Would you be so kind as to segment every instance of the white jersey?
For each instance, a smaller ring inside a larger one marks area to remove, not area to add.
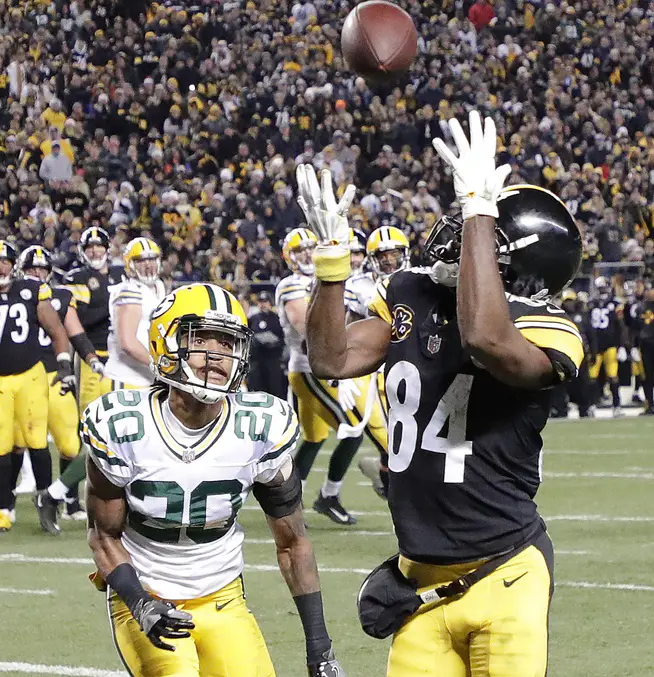
[[[108,351],[108,358],[105,368],[105,376],[113,380],[119,381],[136,386],[150,386],[153,382],[154,378],[149,369],[121,350],[118,340],[117,331],[117,308],[122,305],[140,305],[142,313],[137,330],[137,338],[148,351],[148,339],[150,323],[150,315],[165,296],[165,288],[163,282],[159,280],[151,286],[134,279],[127,279],[109,288],[109,303],[110,327],[107,341]]]
[[[289,348],[290,354],[288,372],[295,372],[310,373],[310,368],[305,345],[305,340],[291,324],[286,314],[285,304],[290,301],[305,298],[308,302],[313,282],[313,278],[299,273],[294,274],[281,280],[276,289],[275,300],[279,315],[280,323],[284,333],[285,341]]]
[[[345,283],[345,302],[347,310],[352,312],[364,318],[368,316],[368,305],[375,293],[376,283],[371,272],[366,272],[353,275]]]
[[[255,482],[269,483],[290,457],[300,435],[296,415],[286,402],[265,393],[242,392],[226,396],[220,415],[204,429],[196,431],[186,428],[173,417],[167,402],[167,389],[154,388],[139,390],[116,390],[92,402],[82,415],[81,436],[90,448],[90,458],[112,484],[124,488],[128,507],[126,525],[121,539],[144,587],[164,599],[194,599],[216,592],[236,579],[242,572],[244,565],[242,550],[244,535],[235,518]]]

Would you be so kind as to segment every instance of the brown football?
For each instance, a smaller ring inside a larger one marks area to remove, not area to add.
[[[341,34],[341,49],[347,63],[350,68],[368,80],[380,82],[393,80],[409,68],[417,53],[417,32],[412,19],[402,8],[385,0],[370,0],[359,4],[347,16]]]

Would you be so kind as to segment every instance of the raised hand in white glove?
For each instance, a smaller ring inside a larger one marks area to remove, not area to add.
[[[466,137],[460,124],[454,117],[448,121],[449,128],[458,150],[457,158],[441,139],[433,139],[433,146],[445,163],[452,168],[455,192],[462,209],[463,220],[475,216],[485,216],[498,217],[497,200],[511,169],[508,163],[496,168],[495,161],[497,138],[494,121],[489,117],[485,118],[483,131],[480,114],[476,111],[470,111],[469,118],[470,142]]]
[[[352,410],[356,405],[356,398],[361,395],[361,392],[353,379],[338,380],[338,399],[340,407],[345,411]]]
[[[298,186],[298,203],[304,213],[308,227],[318,236],[319,244],[314,253],[314,260],[316,267],[316,278],[325,281],[343,281],[350,276],[349,228],[347,214],[355,195],[355,186],[348,185],[338,204],[334,195],[330,170],[323,170],[321,174],[321,184],[319,185],[313,166],[309,164],[301,164],[295,169]]]
[[[624,346],[620,346],[617,350],[617,358],[618,362],[622,363],[627,361],[627,352],[625,347]]]

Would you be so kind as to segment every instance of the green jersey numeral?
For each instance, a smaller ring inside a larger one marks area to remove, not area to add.
[[[183,516],[185,493],[181,486],[175,481],[159,481],[137,480],[130,485],[130,491],[134,497],[143,500],[147,497],[166,498],[166,511],[164,518],[153,518],[131,510],[128,519],[130,525],[136,532],[153,541],[167,543],[178,543],[184,526],[187,538],[198,544],[212,542],[221,538],[229,532],[242,505],[241,493],[244,487],[238,479],[228,480],[202,481],[189,495],[189,525],[183,525]],[[228,496],[231,509],[231,514],[222,526],[206,529],[207,498],[211,496]]]

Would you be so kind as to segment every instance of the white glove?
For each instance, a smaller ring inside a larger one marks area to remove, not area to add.
[[[632,347],[630,353],[631,359],[632,361],[637,363],[642,361],[642,356],[640,350],[636,347]]]
[[[470,143],[466,137],[460,124],[455,118],[449,119],[449,128],[458,150],[457,158],[441,139],[433,139],[433,146],[444,162],[452,168],[454,180],[454,187],[458,202],[461,206],[464,220],[474,216],[485,216],[498,217],[497,200],[511,169],[510,165],[506,164],[496,168],[495,161],[497,142],[496,128],[493,119],[486,116],[483,131],[479,113],[471,110],[469,117]]]
[[[622,363],[627,361],[627,352],[625,347],[624,346],[620,346],[617,350],[617,358],[618,362]]]
[[[340,201],[336,203],[332,185],[331,173],[328,169],[322,170],[320,187],[313,166],[309,164],[300,164],[296,170],[296,174],[299,195],[297,200],[306,218],[308,227],[316,234],[320,242],[333,245],[338,244],[349,248],[349,228],[347,218],[347,213],[354,197],[356,189],[352,184],[348,185]]]
[[[96,357],[90,361],[89,366],[94,374],[98,374],[102,378],[104,374],[104,365],[101,360]]]
[[[341,408],[345,411],[351,411],[356,405],[356,397],[361,395],[360,390],[353,379],[346,379],[338,381],[338,401]]]

